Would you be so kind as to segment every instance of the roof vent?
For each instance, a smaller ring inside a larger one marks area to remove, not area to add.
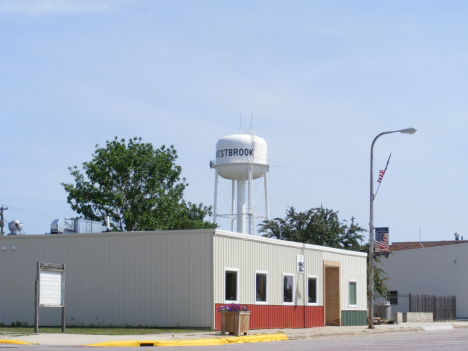
[[[23,228],[23,223],[20,223],[20,221],[17,220],[11,221],[8,226],[11,233],[7,235],[16,235],[20,234],[20,233]]]
[[[460,234],[458,233],[453,234],[455,235],[455,239],[456,241],[460,240],[459,237],[460,239]]]

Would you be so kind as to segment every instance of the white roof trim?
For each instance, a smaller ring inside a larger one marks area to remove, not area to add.
[[[84,237],[95,237],[118,236],[138,236],[178,234],[190,235],[193,234],[207,234],[214,235],[215,231],[214,229],[199,229],[195,230],[175,230],[147,231],[137,231],[129,232],[125,231],[121,232],[115,232],[81,233],[53,234],[48,233],[46,234],[39,234],[17,235],[5,235],[0,237],[0,240],[7,239],[30,239],[34,238],[38,239],[51,238],[61,238]]]
[[[243,234],[220,230],[215,230],[214,236],[219,236],[228,237],[240,240],[253,241],[271,244],[290,247],[311,249],[312,250],[326,252],[342,254],[352,256],[367,257],[367,253],[348,250],[327,247],[296,242],[275,239],[263,237],[256,236],[248,234]]]
[[[367,257],[367,253],[321,246],[268,238],[248,234],[244,234],[216,229],[199,229],[197,230],[179,230],[157,231],[118,232],[85,233],[34,235],[7,235],[0,237],[0,241],[7,240],[16,240],[20,239],[24,240],[43,239],[69,238],[78,237],[95,237],[118,236],[131,236],[154,235],[182,234],[186,235],[197,234],[205,234],[217,236],[222,236],[240,240],[252,241],[288,247],[300,248],[304,248],[317,251],[342,254],[350,256]]]
[[[442,245],[438,246],[426,247],[422,248],[422,247],[414,249],[400,250],[391,251],[391,254],[399,254],[412,253],[412,254],[420,252],[424,252],[434,250],[450,250],[452,249],[465,247],[465,249],[467,244],[468,246],[468,240],[465,244],[465,242],[458,244]]]

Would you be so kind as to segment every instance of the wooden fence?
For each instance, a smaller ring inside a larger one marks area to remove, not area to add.
[[[456,320],[456,296],[423,295],[415,294],[409,294],[409,312],[433,312],[433,321]]]

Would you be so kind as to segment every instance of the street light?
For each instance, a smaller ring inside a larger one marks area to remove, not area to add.
[[[373,191],[373,148],[376,141],[382,135],[400,132],[406,134],[413,134],[416,132],[416,128],[407,128],[403,129],[394,131],[389,131],[378,134],[374,139],[371,146],[370,171],[370,211],[369,250],[369,260],[370,264],[369,275],[369,321],[368,329],[374,329],[374,305],[373,301],[374,297],[374,237],[373,233],[374,229],[373,224],[373,202],[374,198]]]

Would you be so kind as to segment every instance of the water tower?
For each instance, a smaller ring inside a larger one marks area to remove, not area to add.
[[[261,218],[268,219],[268,208],[267,175],[269,168],[269,164],[267,158],[267,145],[264,139],[255,135],[253,131],[249,130],[245,133],[241,133],[224,137],[218,140],[216,147],[216,159],[210,162],[210,167],[215,169],[215,187],[214,202],[213,223],[216,223],[217,217],[225,217],[231,219],[231,231],[234,231],[234,223],[237,219],[237,232],[253,234],[255,227],[255,218]],[[218,176],[232,181],[232,203],[231,213],[227,214],[219,214],[217,206],[218,190]],[[253,194],[253,181],[264,176],[265,212],[263,215],[254,213]],[[246,231],[246,219],[248,219],[248,231]],[[236,196],[236,185],[237,187],[237,199]]]

